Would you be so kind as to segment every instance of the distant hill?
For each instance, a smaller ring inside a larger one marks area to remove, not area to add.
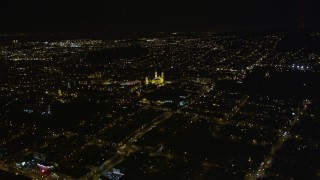
[[[320,44],[320,37],[318,36],[312,36],[308,34],[288,34],[279,42],[278,47],[277,47],[279,51],[285,52],[290,51],[296,51],[301,49],[304,48],[310,52],[320,52],[320,48],[319,50]]]

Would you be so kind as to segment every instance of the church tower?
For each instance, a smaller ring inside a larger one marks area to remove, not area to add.
[[[61,97],[62,96],[62,92],[61,89],[58,89],[58,97]]]
[[[162,72],[161,75],[161,80],[163,84],[164,82],[164,72]]]

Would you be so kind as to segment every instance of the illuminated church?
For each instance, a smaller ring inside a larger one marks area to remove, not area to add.
[[[146,85],[153,84],[159,87],[164,85],[165,84],[164,79],[164,74],[162,71],[161,76],[158,76],[157,71],[155,71],[155,77],[150,81],[148,77],[146,77],[145,82]]]

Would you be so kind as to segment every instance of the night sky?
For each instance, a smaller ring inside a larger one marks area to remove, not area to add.
[[[89,0],[85,2],[81,1],[67,0],[62,1],[60,0],[6,0],[0,2],[0,19],[1,21],[0,32],[5,33],[32,32],[90,32],[109,31],[130,32],[134,31],[141,32],[178,31],[211,31],[227,29],[236,29],[240,28],[251,29],[273,29],[275,28],[294,29],[298,27],[299,14],[303,8],[301,8],[300,1],[305,1],[305,20],[306,28],[315,29],[320,27],[318,21],[320,17],[319,4],[318,0],[217,0],[205,1],[201,0],[189,2],[177,1],[161,1],[157,0],[143,1],[129,1]]]

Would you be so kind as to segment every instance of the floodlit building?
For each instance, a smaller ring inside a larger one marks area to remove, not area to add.
[[[151,84],[150,83],[155,85],[159,87],[159,86],[163,86],[165,84],[164,77],[164,72],[161,73],[161,77],[160,75],[159,77],[157,71],[155,71],[155,75],[153,79],[152,78],[150,82],[148,77],[146,77],[145,84],[147,85]]]
[[[104,172],[104,176],[108,178],[108,179],[115,180],[119,180],[124,174],[119,171],[121,170],[113,168],[112,171],[108,171]]]

